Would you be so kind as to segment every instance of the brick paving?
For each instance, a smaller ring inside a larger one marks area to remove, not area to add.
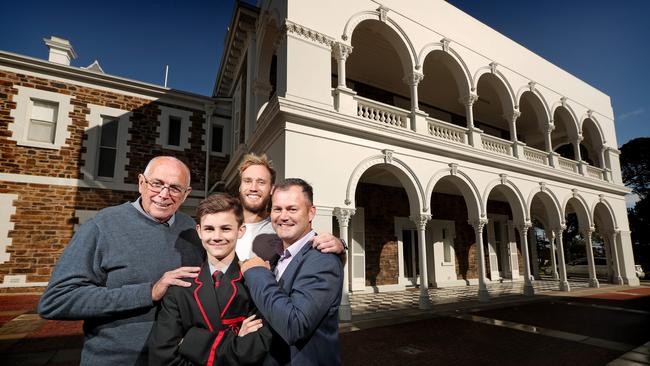
[[[83,340],[82,321],[49,321],[40,318],[35,311],[39,296],[35,294],[24,295],[2,294],[0,298],[0,357],[3,365],[53,365],[57,366],[77,364]],[[418,314],[419,289],[408,289],[404,291],[385,293],[354,294],[350,297],[354,322],[342,325],[342,332],[349,332],[356,320],[401,318],[403,314]],[[464,303],[479,306],[477,299],[478,286],[464,286],[441,289],[429,289],[429,296],[435,311],[449,305]],[[523,299],[523,282],[507,282],[487,285],[490,296],[497,304],[499,299]],[[568,294],[560,292],[556,281],[535,281],[536,294]],[[585,289],[589,285],[583,281],[571,282],[571,289]],[[371,326],[381,325],[381,320],[370,320]],[[604,289],[612,285],[603,284]]]

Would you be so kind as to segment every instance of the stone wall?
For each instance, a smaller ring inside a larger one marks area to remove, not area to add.
[[[395,217],[409,217],[410,213],[408,197],[404,189],[367,183],[359,183],[357,188],[355,206],[364,207],[365,219],[366,286],[397,284],[399,272],[397,237],[395,235]],[[478,271],[476,259],[477,250],[474,230],[472,226],[467,223],[468,219],[466,205],[463,196],[433,192],[431,203],[431,214],[433,220],[450,220],[455,222],[455,236],[454,244],[456,271],[458,279],[470,280],[478,278]],[[506,202],[496,201],[488,201],[488,213],[512,217],[510,207]],[[520,273],[523,273],[522,265],[523,261],[519,254]],[[486,268],[489,268],[486,243]],[[518,250],[520,241],[517,234]]]
[[[155,101],[128,93],[84,86],[0,70],[0,172],[21,175],[19,180],[0,179],[0,193],[18,196],[13,201],[14,212],[9,219],[13,227],[8,233],[9,244],[4,251],[10,258],[0,264],[0,284],[6,284],[5,276],[25,276],[25,282],[17,287],[0,288],[0,292],[39,291],[43,287],[25,287],[31,283],[44,283],[48,281],[58,257],[71,238],[78,220],[75,216],[75,210],[96,210],[134,200],[139,195],[136,190],[137,178],[151,157],[163,154],[176,156],[190,166],[192,186],[195,190],[204,190],[205,163],[204,138],[204,112],[177,105]],[[86,151],[82,144],[87,138],[86,129],[89,125],[90,104],[131,111],[127,159],[127,167],[115,167],[126,170],[127,174],[123,183],[133,185],[131,190],[119,190],[81,187],[73,183],[84,179],[81,168],[84,164],[82,154]],[[19,145],[13,140],[10,125],[15,122],[11,111],[16,109],[15,97],[18,92],[17,85],[71,96],[72,110],[69,115],[71,123],[68,129],[69,137],[61,149],[45,149]],[[189,141],[191,147],[182,151],[164,149],[156,143],[160,105],[191,112]],[[211,156],[211,179],[218,180],[229,158]],[[63,178],[72,180],[54,183],[53,178]]]

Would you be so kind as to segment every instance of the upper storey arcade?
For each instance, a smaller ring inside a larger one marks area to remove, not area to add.
[[[240,143],[253,135],[267,105],[276,96],[314,107],[331,110],[388,128],[426,136],[446,146],[462,145],[474,148],[474,154],[503,156],[524,161],[528,166],[543,165],[561,172],[621,185],[617,145],[610,99],[604,94],[443,1],[388,1],[335,1],[259,1],[253,24],[238,27],[241,46],[238,69],[232,71],[241,78],[228,90],[223,82],[215,87],[216,96],[232,96],[241,110],[232,112],[241,122]]]

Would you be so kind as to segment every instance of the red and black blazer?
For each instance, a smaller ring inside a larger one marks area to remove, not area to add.
[[[149,338],[149,365],[247,365],[261,364],[269,349],[272,337],[270,328],[266,324],[259,331],[238,338],[239,329],[243,320],[254,313],[261,317],[251,299],[238,265],[236,256],[217,287],[211,276],[208,263],[204,263],[198,277],[194,279],[185,279],[192,282],[192,287],[171,286],[159,306],[156,320]]]

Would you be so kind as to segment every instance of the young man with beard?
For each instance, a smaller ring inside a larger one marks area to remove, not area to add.
[[[265,154],[257,155],[251,153],[244,156],[239,166],[240,183],[239,188],[239,194],[244,210],[244,222],[246,226],[246,234],[238,241],[236,250],[238,258],[242,260],[247,260],[255,255],[269,261],[276,257],[282,245],[271,224],[269,209],[269,204],[273,187],[275,182],[276,174],[271,162]],[[346,248],[340,239],[335,237],[330,233],[325,232],[313,237],[312,246],[324,253],[342,254]]]

